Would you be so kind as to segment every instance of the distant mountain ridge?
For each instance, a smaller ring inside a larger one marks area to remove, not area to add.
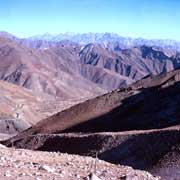
[[[65,98],[69,98],[82,96],[82,91],[86,97],[87,94],[94,95],[101,94],[105,92],[124,87],[150,74],[157,74],[167,72],[180,67],[180,54],[177,50],[153,46],[148,46],[144,45],[140,46],[135,46],[128,48],[123,48],[120,44],[120,42],[112,42],[107,44],[103,43],[94,43],[82,44],[74,42],[70,40],[54,41],[41,40],[19,39],[8,33],[2,32],[0,35],[0,60],[0,79],[8,81],[15,84],[20,85],[41,94],[43,92],[51,95]],[[107,39],[111,39],[111,34],[107,33],[98,37]],[[73,34],[66,34],[66,36],[76,36]],[[46,38],[50,37],[50,35],[46,33]],[[117,38],[117,35],[113,34],[113,38]],[[89,36],[93,36],[92,32]],[[69,84],[71,84],[71,88],[69,88]],[[4,65],[8,65],[5,68]]]
[[[180,51],[180,41],[173,40],[169,39],[155,39],[135,38],[125,37],[118,35],[120,34],[112,33],[81,33],[83,34],[77,33],[69,33],[71,32],[55,34],[46,33],[33,36],[25,38],[19,38],[7,32],[1,31],[0,32],[0,36],[1,36],[14,40],[31,47],[36,48],[45,49],[50,47],[54,47],[60,44],[62,44],[61,45],[65,43],[70,44],[78,44],[82,46],[85,45],[92,43],[96,43],[99,44],[104,47],[112,48],[112,50],[124,49],[128,49],[133,47],[144,46],[154,46],[163,48],[168,49]]]
[[[61,33],[53,35],[54,34],[45,33],[45,34],[33,36],[26,39],[33,40],[42,40],[54,42],[58,42],[60,41],[67,40],[75,42],[80,44],[97,43],[105,45],[103,46],[111,45],[111,43],[115,43],[121,47],[122,48],[128,48],[136,46],[140,46],[144,45],[151,46],[158,46],[164,48],[168,48],[173,49],[180,50],[180,42],[174,40],[166,39],[151,39],[137,38],[123,37],[117,34],[113,33],[82,33],[84,34],[76,33]]]

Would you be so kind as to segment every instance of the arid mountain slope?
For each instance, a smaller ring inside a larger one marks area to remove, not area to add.
[[[143,79],[133,84],[126,89],[120,89],[96,98],[89,100],[58,113],[48,118],[41,121],[34,126],[30,130],[29,128],[29,133],[48,133],[71,132],[93,132],[116,131],[121,131],[139,129],[148,129],[168,127],[169,126],[179,124],[180,113],[179,106],[179,91],[180,69],[176,70],[168,73],[157,76],[150,76]]]
[[[1,118],[18,118],[22,119],[26,121],[30,124],[35,124],[36,121],[37,123],[36,119],[40,119],[44,116],[37,112],[36,113],[36,109],[38,109],[38,107],[43,100],[43,99],[37,97],[30,91],[26,89],[1,80],[0,83],[0,95],[1,93],[0,100],[0,104]]]
[[[176,50],[154,47],[142,46],[132,47],[128,49],[116,48],[116,42],[111,42],[111,45],[97,44],[88,44],[83,46],[79,44],[67,40],[61,41],[50,41],[22,39],[15,38],[14,36],[7,35],[3,33],[0,37],[0,52],[1,50],[0,59],[0,78],[7,81],[23,86],[39,93],[43,92],[66,99],[76,97],[80,94],[85,97],[102,94],[106,91],[114,90],[115,89],[125,87],[135,81],[140,79],[149,74],[158,74],[163,72],[167,72],[176,68],[180,67],[180,55]],[[69,88],[69,84],[71,84],[71,89]]]
[[[53,46],[48,49],[34,49],[21,44],[18,40],[8,39],[9,38],[0,37],[0,77],[1,79],[27,88],[32,90],[36,94],[41,95],[41,93],[45,93],[54,96],[60,97],[63,99],[67,99],[87,97],[92,97],[107,92],[107,90],[117,87],[124,87],[133,82],[133,80],[129,78],[103,68],[93,66],[85,64],[80,62],[79,53],[80,49],[79,45],[63,42],[56,45],[58,46]],[[71,88],[68,86],[71,85]]]
[[[112,42],[106,46],[103,44],[88,44],[84,46],[78,44],[67,40],[61,41],[50,41],[22,39],[15,38],[14,36],[6,35],[1,34],[1,58],[8,64],[11,60],[11,55],[17,58],[17,62],[10,66],[10,73],[13,69],[15,73],[7,74],[11,76],[6,77],[6,67],[1,73],[1,77],[5,75],[7,81],[8,80],[18,84],[16,81],[21,78],[21,85],[27,80],[27,82],[23,85],[34,90],[35,90],[35,87],[39,87],[37,91],[44,91],[57,96],[63,96],[67,98],[66,89],[67,91],[67,84],[72,84],[75,88],[74,92],[82,93],[81,88],[88,92],[93,90],[98,93],[102,90],[97,90],[97,87],[107,90],[113,90],[117,88],[125,87],[135,81],[149,74],[157,74],[170,71],[180,66],[179,62],[180,60],[180,55],[176,50],[154,47],[142,46],[132,47],[128,49],[122,49],[116,47],[117,42]],[[43,83],[47,78],[43,72],[49,72],[48,76],[52,77],[52,82]],[[78,79],[79,83],[75,85],[70,79]],[[23,72],[23,78],[17,77],[20,72]],[[87,84],[88,83],[91,88],[83,87],[83,84]],[[63,86],[59,90],[56,86]],[[29,61],[28,66],[26,61]],[[60,84],[59,81],[64,82]],[[95,87],[92,85],[96,83]]]
[[[24,39],[22,44],[24,44],[31,48],[39,49],[43,49],[55,47],[62,48],[62,46],[67,48],[71,48],[72,52],[76,52],[77,58],[83,68],[81,67],[78,68],[78,72],[87,79],[100,85],[104,88],[110,90],[116,89],[130,84],[134,81],[138,80],[149,74],[157,74],[170,71],[179,67],[180,67],[180,56],[178,52],[174,49],[163,48],[152,46],[140,45],[135,47],[131,47],[125,49],[120,47],[118,42],[115,41],[107,44],[100,43],[100,44],[93,43],[82,45],[68,41],[54,41],[32,40]]]
[[[19,117],[24,113],[25,115],[30,113],[46,117],[39,122],[34,116],[26,120],[33,127],[30,127],[16,136],[1,142],[10,147],[23,148],[46,151],[59,151],[65,153],[94,156],[97,154],[99,158],[112,163],[132,166],[133,168],[144,169],[149,171],[156,175],[161,175],[164,179],[179,178],[178,173],[172,173],[180,167],[179,159],[180,123],[180,69],[169,71],[179,66],[180,61],[178,52],[171,50],[164,50],[160,48],[142,46],[129,49],[112,49],[95,44],[90,44],[80,48],[77,44],[63,44],[45,49],[32,49],[26,46],[19,44],[13,40],[4,39],[2,44],[4,44],[0,49],[0,65],[2,84],[0,89],[2,101],[0,105],[10,109],[14,107],[20,108],[21,112],[14,114]],[[2,130],[14,130],[2,120],[1,125]],[[8,81],[22,87],[18,87],[9,83],[3,81]],[[61,111],[66,105],[71,108]],[[142,79],[132,84],[130,83],[142,77]],[[17,132],[23,130],[17,125]],[[104,94],[107,90],[113,90],[108,93]],[[24,90],[22,86],[31,90]],[[119,87],[125,87],[114,90],[113,89]],[[74,102],[79,104],[72,106]],[[27,110],[23,107],[32,108]],[[160,75],[150,75],[148,74],[159,74]],[[50,114],[57,113],[49,117]],[[13,93],[17,90],[17,94]],[[4,103],[9,105],[4,106]]]
[[[106,92],[95,84],[87,80],[71,69],[71,68],[76,61],[76,55],[69,50],[65,48],[60,48],[51,50],[34,50],[20,45],[16,42],[6,38],[0,38],[0,78],[3,80],[25,87],[32,90],[36,94],[40,96],[44,93],[54,96],[61,97],[62,99],[86,97],[90,97],[92,96]],[[69,86],[71,83],[71,89]]]
[[[0,81],[0,138],[5,138],[9,136],[10,135],[14,135],[26,129],[36,122],[37,122],[38,118],[40,120],[46,117],[47,117],[37,111],[39,105],[40,108],[40,99],[34,96],[32,92],[26,89],[12,84],[4,81]]]
[[[112,49],[107,47],[106,48],[101,45],[95,44],[88,44],[81,50],[80,54],[81,62],[95,66],[108,69],[121,75],[129,77],[130,79],[137,80],[149,74],[157,74],[170,71],[179,67],[180,67],[180,54],[177,52],[173,50],[164,49],[156,47],[141,46],[132,48],[130,49],[115,49],[117,48]]]
[[[55,113],[63,110],[72,106],[77,103],[85,101],[87,99],[78,99],[66,100],[62,101],[61,99],[50,97],[46,94],[42,95],[41,97],[35,96],[33,92],[27,89],[13,84],[5,81],[0,80],[0,139],[8,138],[10,134],[10,136],[18,134],[17,133],[22,131],[37,123],[39,121],[45,118],[50,116]]]
[[[177,173],[173,173],[180,165],[178,157],[179,157],[180,127],[179,129],[180,110],[179,106],[180,69],[156,76],[149,76],[133,84],[129,88],[118,90],[112,92],[81,103],[41,121],[35,125],[16,136],[2,143],[10,147],[13,145],[17,148],[24,148],[36,150],[51,151],[59,151],[65,153],[95,156],[97,153],[99,158],[112,163],[131,166],[134,168],[147,170],[158,176],[160,175],[165,179],[180,177]]]

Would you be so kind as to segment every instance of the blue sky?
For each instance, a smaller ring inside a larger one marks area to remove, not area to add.
[[[7,31],[21,37],[26,37],[47,32],[51,33],[72,32],[86,33],[87,32],[112,32],[117,33],[123,36],[148,38],[171,39],[180,40],[180,0],[2,0],[0,3],[0,31]]]

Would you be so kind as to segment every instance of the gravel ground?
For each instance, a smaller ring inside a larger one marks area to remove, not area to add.
[[[83,179],[81,180],[91,179],[87,177],[91,172],[95,174],[99,179],[104,180],[120,180],[118,179],[127,180],[156,180],[161,179],[157,177],[153,177],[150,173],[143,171],[135,170],[130,167],[124,166],[115,165],[102,161],[103,160],[94,159],[90,157],[86,157],[75,155],[56,153],[36,151],[27,150],[21,149],[7,148],[3,146],[0,146],[0,179],[3,180],[35,180],[62,180],[60,179],[67,180],[78,180]],[[94,167],[96,162],[96,168]]]

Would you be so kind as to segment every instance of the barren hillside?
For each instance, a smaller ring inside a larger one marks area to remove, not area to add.
[[[147,77],[133,84],[126,89],[120,89],[93,99],[88,100],[56,114],[48,118],[43,120],[37,124],[27,131],[34,134],[39,133],[47,133],[72,132],[88,132],[121,131],[141,129],[146,129],[161,128],[179,124],[179,91],[180,69],[164,74],[157,76]]]

